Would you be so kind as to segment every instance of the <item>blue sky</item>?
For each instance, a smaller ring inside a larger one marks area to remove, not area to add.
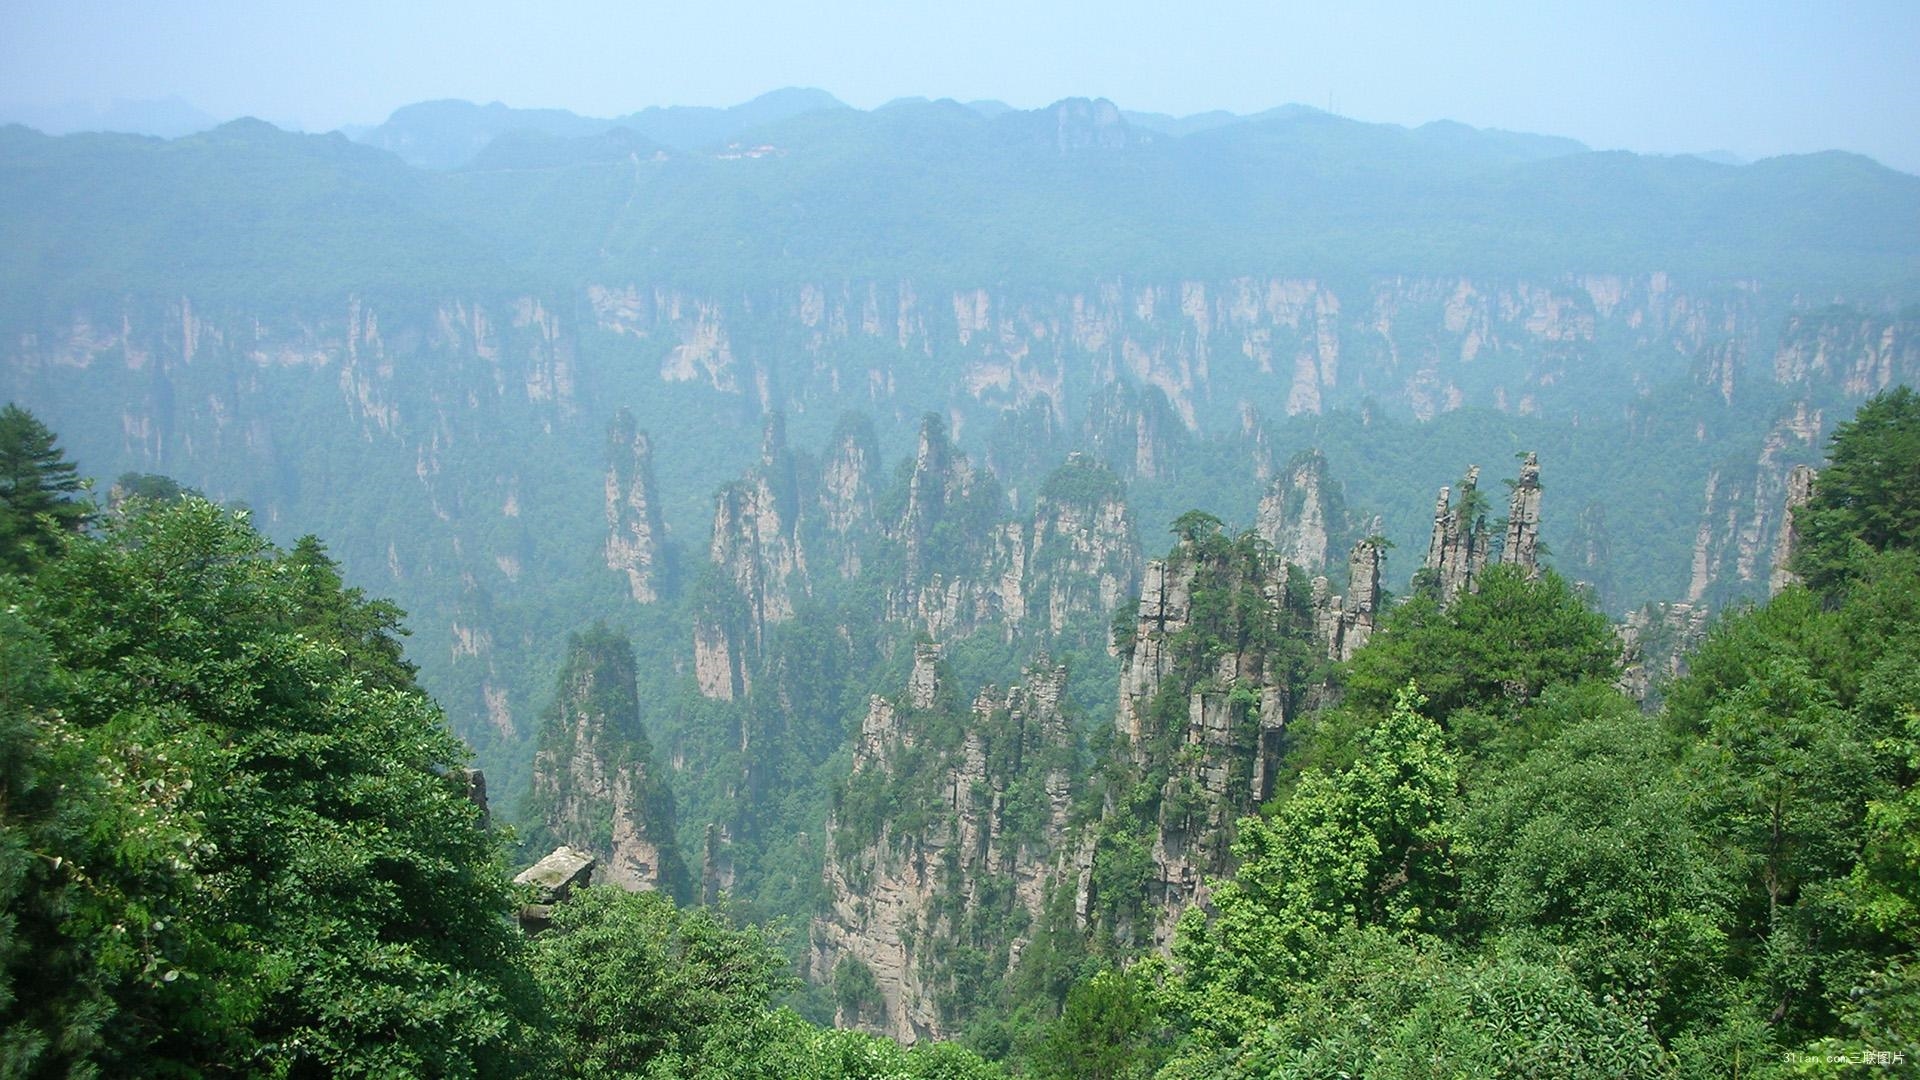
[[[1127,108],[1180,114],[1222,108],[1243,113],[1299,101],[1365,120],[1414,124],[1436,119],[1573,136],[1597,147],[1659,152],[1730,150],[1746,158],[1840,147],[1920,174],[1920,4],[1909,0],[1819,3],[1654,2],[1469,4],[1405,3],[1080,3],[747,2],[510,4],[343,0],[322,4],[176,0],[170,3],[0,1],[0,103],[43,105],[178,96],[220,119],[248,114],[315,130],[377,121],[402,103],[449,96],[610,116],[654,104],[731,104],[783,85],[816,86],[865,108],[899,96],[997,98],[1025,108],[1076,95],[1108,97]]]

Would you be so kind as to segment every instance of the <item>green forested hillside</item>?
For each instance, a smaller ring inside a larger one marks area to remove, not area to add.
[[[319,300],[357,292],[556,288],[615,277],[732,289],[825,280],[909,278],[946,285],[1063,285],[1116,274],[1146,278],[1312,273],[1335,280],[1391,273],[1542,276],[1661,270],[1698,279],[1779,281],[1855,292],[1910,288],[1917,282],[1908,240],[1920,227],[1920,180],[1844,153],[1778,158],[1746,166],[1616,153],[1520,153],[1503,133],[1371,125],[1305,110],[1175,138],[1133,129],[1107,102],[1064,101],[1048,110],[987,117],[952,102],[805,111],[739,133],[762,157],[717,149],[604,153],[605,132],[580,133],[581,149],[560,149],[568,135],[527,120],[487,134],[550,139],[544,152],[502,146],[459,172],[423,172],[339,136],[295,135],[249,120],[174,141],[100,134],[53,139],[13,126],[0,141],[7,282],[32,285],[38,310],[105,292],[166,296],[184,291],[210,301]]]
[[[1724,166],[1451,125],[1365,125],[1301,107],[1182,123],[1076,98],[1036,111],[908,100],[865,112],[800,92],[729,110],[658,110],[608,121],[443,102],[407,109],[362,142],[241,122],[177,141],[0,129],[0,400],[0,564],[7,695],[1,1076],[244,1060],[241,1071],[577,1075],[1682,1075],[1821,1068],[1813,1056],[1912,1046],[1912,537],[1913,381],[1920,378],[1920,180],[1841,153]],[[508,929],[510,871],[559,843],[593,850],[607,880],[687,902],[590,892],[532,943]],[[1422,570],[1434,527],[1472,521],[1498,540],[1510,460],[1532,453],[1546,494],[1521,564],[1483,538],[1470,588]],[[479,829],[464,770],[485,766],[494,829]],[[1791,551],[1806,585],[1761,602]],[[1610,618],[1636,608],[1626,675]],[[823,1030],[832,1021],[921,1045]]]
[[[173,502],[125,501],[90,525],[54,438],[29,412],[9,411],[7,433],[22,462],[4,488],[6,769],[0,815],[0,995],[8,1075],[230,1070],[259,1074],[893,1076],[1252,1076],[1567,1075],[1826,1075],[1836,1061],[1896,1065],[1920,1053],[1911,967],[1920,948],[1913,795],[1920,754],[1920,565],[1902,497],[1920,468],[1912,392],[1876,397],[1833,436],[1830,471],[1802,510],[1794,567],[1813,581],[1721,621],[1651,716],[1618,693],[1607,625],[1556,574],[1500,564],[1449,601],[1421,594],[1396,607],[1329,685],[1345,693],[1313,705],[1316,669],[1285,635],[1296,603],[1262,587],[1258,541],[1228,542],[1210,514],[1182,516],[1193,623],[1126,649],[1168,648],[1170,690],[1234,657],[1237,671],[1282,673],[1299,705],[1267,804],[1235,825],[1230,871],[1184,913],[1164,955],[1140,934],[1153,910],[1118,906],[1108,842],[1157,814],[1162,838],[1203,819],[1212,764],[1244,769],[1240,739],[1167,758],[1148,728],[1141,757],[1096,739],[1111,779],[1091,785],[1094,919],[1050,908],[1038,943],[1013,964],[974,1038],[1001,1066],[947,1043],[902,1050],[872,1036],[824,1032],[770,1002],[791,986],[777,940],[711,909],[678,912],[663,895],[587,889],[530,942],[512,924],[505,841],[470,800],[464,754],[394,648],[397,611],[343,587],[318,541],[279,552],[232,510],[149,483]],[[1199,678],[1194,695],[1249,709],[1261,696]],[[992,748],[1033,708],[1012,700],[983,729]],[[881,811],[867,835],[915,829]],[[1072,768],[1077,753],[1061,746],[1042,768]]]
[[[552,929],[530,942],[514,924],[508,832],[491,829],[471,798],[467,754],[398,658],[394,609],[343,589],[317,541],[285,553],[266,543],[239,514],[188,494],[167,505],[133,498],[81,533],[51,440],[29,413],[8,411],[8,447],[33,449],[41,466],[0,491],[10,569],[0,579],[0,1076],[680,1076],[961,1077],[996,1073],[956,1046],[901,1049],[867,1036],[822,1031],[769,1003],[789,982],[774,933],[736,926],[718,911],[681,912],[659,895],[591,888],[564,906]]]

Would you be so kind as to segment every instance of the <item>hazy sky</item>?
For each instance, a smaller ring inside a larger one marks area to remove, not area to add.
[[[327,3],[0,1],[0,102],[39,104],[179,97],[220,118],[249,114],[314,130],[382,120],[397,105],[446,96],[611,116],[654,104],[733,104],[782,85],[816,86],[865,108],[899,96],[997,98],[1025,108],[1076,95],[1109,97],[1126,108],[1182,114],[1218,108],[1247,113],[1287,102],[1305,102],[1360,119],[1414,124],[1436,119],[1573,136],[1597,147],[1669,152],[1726,149],[1748,158],[1830,148],[1852,149],[1920,174],[1920,1],[1687,0],[1482,4],[1341,2],[1001,2],[934,4],[900,0],[837,2],[530,3],[333,0]]]

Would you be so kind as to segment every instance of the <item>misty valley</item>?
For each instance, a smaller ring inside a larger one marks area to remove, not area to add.
[[[1075,98],[1036,110],[908,99],[867,111],[791,89],[730,109],[651,109],[612,119],[446,100],[409,106],[349,139],[241,120],[177,139],[0,129],[0,638],[0,1076],[960,1077],[1875,1076],[1920,1058],[1920,397],[1920,179],[1838,151],[1731,164],[1453,124],[1371,125],[1302,106],[1178,119]]]

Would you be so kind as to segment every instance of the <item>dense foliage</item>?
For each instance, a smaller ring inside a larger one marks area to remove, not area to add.
[[[4,579],[10,737],[18,741],[4,827],[24,863],[8,883],[8,1036],[23,1076],[91,1065],[108,1072],[237,1071],[282,1075],[408,1071],[461,1075],[514,1069],[539,1023],[517,933],[502,918],[513,904],[498,839],[480,827],[460,770],[466,754],[407,676],[383,627],[392,613],[340,590],[316,545],[288,555],[273,550],[237,516],[201,499],[159,509],[130,504],[94,538],[73,539],[30,578]]]
[[[66,460],[53,433],[29,412],[9,402],[0,412],[0,570],[18,573],[29,570],[37,560],[57,550],[61,535],[79,530],[89,518],[86,505],[75,497],[83,488],[75,465]]]
[[[1859,552],[1920,547],[1920,396],[1905,385],[1865,402],[1851,420],[1840,425],[1833,434],[1830,459],[1819,475],[1812,500],[1794,515],[1803,540],[1795,555],[1795,565],[1812,589],[1830,591],[1844,581]]]
[[[88,509],[59,488],[34,520],[54,534],[27,574],[0,574],[0,1076],[577,1076],[900,1078],[990,1077],[998,1072],[956,1046],[902,1049],[869,1036],[825,1032],[768,1004],[790,979],[776,938],[706,911],[678,912],[665,897],[594,889],[562,906],[550,934],[530,942],[510,919],[521,898],[509,883],[508,835],[490,830],[470,797],[464,751],[400,658],[397,609],[344,587],[320,543],[308,538],[286,553],[269,545],[240,514],[189,494],[163,504],[130,497],[89,536],[70,531]],[[17,428],[29,452],[51,444],[35,424]],[[58,453],[42,458],[42,476],[64,475]]]
[[[1562,581],[1495,570],[1447,607],[1418,597],[1396,609],[1349,669],[1348,704],[1317,716],[1299,736],[1300,775],[1264,815],[1240,822],[1237,870],[1183,921],[1169,961],[1138,964],[1146,1001],[1131,1012],[1110,983],[1085,983],[1073,993],[1110,1001],[1114,1017],[1150,1016],[1161,1038],[1141,1041],[1124,1022],[1102,1044],[1126,1050],[1103,1075],[1260,1077],[1825,1075],[1913,1063],[1920,1026],[1916,738],[1920,725],[1920,562],[1907,531],[1883,529],[1912,460],[1892,450],[1920,436],[1904,390],[1871,403],[1832,443],[1840,476],[1816,483],[1817,555],[1801,565],[1830,568],[1845,591],[1822,598],[1800,587],[1722,620],[1653,716],[1614,691],[1606,627]],[[1040,1069],[1066,1033],[1092,1031],[1070,1000],[1032,1060]],[[1439,700],[1413,696],[1431,684]]]
[[[1301,583],[1258,541],[1199,511],[1176,519],[1175,567],[1191,569],[1191,622],[1164,640],[1171,672],[1137,759],[1094,739],[1102,770],[1075,815],[1096,902],[1081,922],[1061,891],[1036,925],[1009,926],[1006,898],[952,911],[966,946],[937,959],[944,1015],[976,1018],[973,1043],[1018,1072],[1043,1077],[1288,1077],[1789,1075],[1920,1052],[1920,554],[1900,516],[1920,414],[1905,390],[1874,401],[1838,433],[1808,516],[1810,582],[1722,619],[1650,716],[1613,689],[1615,648],[1605,622],[1558,576],[1497,567],[1448,604],[1418,595],[1388,612],[1371,645],[1338,671],[1315,659]],[[160,484],[95,518],[45,427],[15,410],[2,428],[18,461],[20,560],[0,576],[0,1075],[346,1075],[971,1078],[1004,1074],[971,1049],[824,1030],[777,1003],[793,989],[781,933],[655,895],[588,888],[557,908],[550,931],[530,941],[512,926],[507,843],[469,799],[465,751],[412,680],[396,608],[349,588],[317,539],[277,550],[238,512]],[[1148,955],[1139,900],[1155,822],[1191,821],[1198,756],[1171,737],[1192,693],[1227,703],[1230,753],[1245,754],[1256,695],[1219,668],[1230,653],[1277,677],[1292,716],[1292,777],[1231,829],[1232,869],[1182,921],[1167,956]],[[921,828],[947,811],[922,787],[971,730],[1004,789],[1012,840],[1037,830],[1041,774],[1080,766],[1078,740],[1040,745],[1003,709],[970,720],[951,677],[902,773],[837,789],[844,839]],[[825,820],[824,784],[835,731],[769,726],[773,750],[756,779],[777,821]],[[575,639],[581,658],[621,669],[595,706],[630,718],[639,692],[627,641],[599,627]],[[847,670],[841,635],[795,621],[769,647],[794,673]],[[855,1017],[876,995],[872,972],[844,963],[826,992]],[[1059,481],[1049,497],[1096,497],[1108,485],[1092,473]],[[772,855],[803,907],[806,853]],[[828,602],[844,627],[875,601],[852,590]],[[846,692],[814,687],[819,708],[847,710]],[[1017,962],[1003,945],[1031,930]]]

